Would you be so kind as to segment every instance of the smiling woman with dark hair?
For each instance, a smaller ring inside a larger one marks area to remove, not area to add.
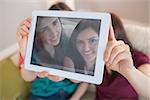
[[[126,36],[127,34],[123,26],[123,24],[121,20],[118,16],[113,13],[111,13],[112,25],[111,29],[110,27],[110,32],[106,50],[105,51],[104,59],[106,64],[103,81],[101,85],[97,85],[96,88],[96,100],[138,100],[140,96],[147,98],[143,100],[148,100],[149,96],[150,97],[149,93],[150,87],[148,87],[150,80],[150,70],[147,69],[150,69],[150,58],[141,52],[135,49],[130,42]]]
[[[82,19],[77,25],[73,31],[68,44],[67,54],[68,58],[64,58],[66,59],[66,63],[65,65],[68,67],[72,67],[72,69],[75,69],[75,72],[85,74],[94,75],[94,67],[96,59],[97,53],[99,35],[100,25],[100,21],[98,20],[86,19]],[[69,65],[66,64],[68,64],[69,62]]]

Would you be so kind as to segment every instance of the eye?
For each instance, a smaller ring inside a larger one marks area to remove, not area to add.
[[[77,46],[82,46],[84,44],[83,41],[79,40],[76,41]]]
[[[82,41],[78,40],[77,39],[77,44],[82,44]]]
[[[96,44],[98,40],[99,39],[94,38],[90,38],[92,39],[89,39],[89,43],[92,44]]]

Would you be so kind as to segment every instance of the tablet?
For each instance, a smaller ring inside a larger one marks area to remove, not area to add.
[[[27,45],[27,49],[25,59],[25,69],[37,72],[46,71],[50,73],[51,74],[70,79],[86,82],[94,84],[99,84],[102,82],[104,69],[104,62],[103,58],[108,38],[110,20],[110,16],[109,13],[101,13],[85,12],[59,11],[55,11],[49,10],[51,11],[33,11],[32,14],[32,19],[29,36]]]

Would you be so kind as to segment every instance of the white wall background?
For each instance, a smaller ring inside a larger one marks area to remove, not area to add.
[[[149,17],[149,21],[148,21],[150,25],[150,0],[149,0],[148,5],[148,11]]]
[[[15,35],[16,33],[17,27],[21,21],[27,17],[27,16],[31,16],[31,12],[34,10],[39,9],[48,9],[51,4],[58,0],[0,0],[0,51],[1,51],[13,44],[16,43],[16,39]],[[150,3],[149,0],[59,0],[60,1],[64,1],[68,3],[73,9],[75,8],[78,10],[82,10],[99,11],[111,11],[115,12],[125,19],[129,19],[141,23],[148,25],[149,19],[150,19],[149,16],[150,9],[149,4]]]
[[[74,5],[73,0],[0,0],[0,51],[1,51],[13,44],[16,43],[16,31],[18,26],[20,22],[26,18],[26,17],[31,16],[31,12],[34,10],[48,9],[51,5],[57,1],[61,1],[65,2],[71,6],[74,10]]]
[[[77,10],[83,10],[87,9],[86,10],[96,11],[100,12],[98,11],[106,11],[113,12],[117,13],[120,17],[127,19],[134,20],[132,21],[137,21],[141,23],[143,23],[148,25],[149,23],[149,10],[150,0],[77,0],[75,1]]]
[[[0,1],[0,10],[1,8],[0,14],[1,18],[0,19],[0,27],[1,25],[0,34],[0,50],[2,50],[7,47],[11,45],[16,42],[16,38],[15,35],[17,28],[17,27],[21,21],[25,18],[27,17],[25,16],[31,16],[31,11],[38,8],[43,8],[41,3],[41,5],[38,4],[40,3],[25,1],[25,0],[21,2],[22,1],[10,1],[6,0],[8,1]]]

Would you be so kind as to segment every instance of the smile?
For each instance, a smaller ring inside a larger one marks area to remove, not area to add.
[[[50,38],[50,41],[56,41],[58,36],[52,36],[54,37]]]

